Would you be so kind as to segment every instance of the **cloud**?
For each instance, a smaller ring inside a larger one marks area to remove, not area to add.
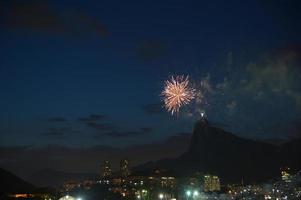
[[[253,95],[255,99],[270,97],[272,95],[277,95],[286,96],[292,98],[295,102],[298,107],[301,108],[301,73],[300,52],[286,49],[285,51],[281,51],[273,56],[267,58],[260,63],[249,63],[246,68],[247,73],[249,78],[242,87],[246,90],[245,91]]]
[[[114,124],[106,122],[101,121],[107,118],[107,116],[106,115],[92,114],[90,116],[81,118],[78,118],[78,121],[82,122],[88,127],[92,128],[98,132],[92,135],[96,138],[105,137],[117,138],[128,137],[132,137],[141,135],[152,132],[153,129],[150,127],[143,127],[138,130],[124,130],[120,127]]]
[[[107,118],[107,116],[105,115],[95,114],[91,114],[90,117],[90,119],[95,120],[101,120],[105,118]]]
[[[20,1],[13,1],[5,7],[7,7],[4,23],[11,28],[25,28],[46,31],[50,31],[59,32],[64,31],[65,27],[57,13],[51,9],[49,4],[45,2],[31,1],[24,2]]]
[[[102,131],[110,131],[115,129],[116,127],[111,124],[107,123],[100,123],[92,122],[88,122],[85,124],[89,127],[91,127],[97,130]]]
[[[81,33],[92,33],[94,32],[99,36],[104,38],[108,36],[109,33],[106,25],[100,22],[98,19],[91,17],[84,13],[82,13],[79,15],[75,14],[77,13],[75,11],[72,15],[72,20],[70,20],[74,23],[73,26],[71,26],[70,30],[73,30],[72,29],[80,32]],[[81,30],[83,27],[84,31]],[[79,24],[76,24],[77,23]]]
[[[290,128],[290,137],[293,138],[301,138],[301,121],[297,121],[293,123]]]
[[[19,145],[17,146],[6,147],[2,146],[2,148],[0,145],[0,150],[1,154],[10,155],[14,155],[19,154],[19,153],[27,150],[35,146],[31,145]]]
[[[105,135],[113,138],[119,138],[128,137],[132,137],[137,136],[144,135],[150,132],[151,131],[140,130],[142,131],[116,131],[106,132]]]
[[[56,128],[50,127],[52,128],[49,128],[44,132],[40,135],[48,137],[52,139],[65,139],[65,136],[69,134],[72,134],[79,133],[79,131],[76,131],[71,128],[67,127],[62,127]]]
[[[49,3],[52,1],[40,1],[30,0],[25,2],[21,1],[12,1],[8,3],[2,7],[2,21],[1,25],[7,28],[16,29],[25,29],[49,33],[65,33],[69,34],[73,36],[76,35],[80,36],[95,33],[100,36],[103,37],[107,36],[108,32],[104,24],[100,23],[99,20],[93,18],[89,16],[85,13],[80,12],[78,9],[74,11],[71,9],[56,9],[55,5]]]
[[[158,58],[166,54],[167,50],[166,46],[162,41],[156,40],[144,40],[146,41],[142,41],[138,46],[137,51],[138,58],[144,61],[150,61]]]
[[[234,110],[236,108],[237,104],[238,103],[234,100],[230,101],[227,105],[227,107],[230,112]]]
[[[78,118],[78,121],[85,123],[86,125],[87,126],[96,130],[101,131],[111,131],[115,129],[116,127],[111,124],[107,123],[99,122],[107,118],[107,115],[99,114],[92,114],[87,117],[84,117]]]
[[[301,137],[301,121],[299,118],[299,121],[294,121],[290,123],[288,123],[284,125],[274,127],[275,131],[287,131],[288,129],[288,138],[291,139],[296,139],[296,138],[300,139]]]
[[[149,115],[160,114],[164,113],[164,109],[162,104],[160,103],[156,103],[152,104],[148,104],[143,106],[142,109],[143,110],[145,114]]]
[[[222,122],[228,125],[226,129],[245,137],[257,138],[272,137],[281,138],[288,137],[293,130],[287,125],[295,121],[300,121],[301,101],[301,45],[290,45],[286,47],[278,49],[274,49],[267,53],[263,54],[251,61],[247,60],[242,56],[239,62],[231,52],[232,61],[225,64],[227,72],[223,71],[224,67],[221,71],[216,70],[215,73],[220,73],[222,79],[220,83],[216,78],[212,80],[208,79],[209,87],[212,92],[207,92],[207,95],[202,94],[205,89],[201,88],[200,102],[196,96],[196,103],[188,107],[192,112],[192,117],[199,117],[197,110],[205,110],[210,121],[217,121]],[[206,77],[200,79],[206,81]],[[205,104],[199,104],[199,102],[203,103],[205,99]],[[213,78],[216,74],[211,74]]]
[[[60,117],[56,117],[52,118],[49,118],[48,121],[51,122],[65,122],[68,120],[66,118]]]
[[[149,133],[153,131],[153,128],[149,127],[142,127],[141,130],[146,133]]]
[[[78,118],[78,121],[85,122],[94,122],[100,120],[106,119],[107,117],[107,115],[95,114],[91,114],[90,116],[86,117],[84,117]]]
[[[63,139],[66,132],[66,128],[50,128],[45,132],[41,134],[44,136],[45,136],[49,137],[53,139]]]

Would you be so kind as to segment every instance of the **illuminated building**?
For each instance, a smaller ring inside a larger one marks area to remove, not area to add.
[[[281,171],[281,176],[283,181],[289,183],[287,182],[291,182],[291,176],[289,172],[290,172],[290,168],[286,167],[287,168],[283,168]]]
[[[104,160],[104,162],[101,168],[102,168],[101,175],[103,177],[107,177],[111,176],[111,166],[110,162],[106,160],[105,162]]]
[[[125,160],[121,160],[120,165],[121,176],[124,177],[126,177],[130,175],[129,164],[128,160],[124,159]]]
[[[90,180],[84,180],[82,183],[82,187],[85,189],[91,189],[91,187],[95,184],[94,181]]]
[[[143,190],[137,190],[135,193],[136,198],[139,199],[149,199],[149,192],[145,189],[141,189]]]
[[[32,198],[35,196],[33,194],[21,193],[19,194],[12,194],[8,195],[8,197],[13,198]]]
[[[204,190],[205,192],[220,191],[220,181],[218,177],[218,176],[209,175],[205,175],[204,178]]]
[[[58,200],[77,200],[73,197],[68,195],[62,197]]]
[[[199,179],[194,177],[190,178],[189,177],[188,183],[189,185],[194,187],[198,185],[199,185]]]
[[[80,183],[76,181],[72,180],[68,180],[70,181],[66,181],[63,186],[63,187],[65,190],[66,191],[71,191],[77,187],[81,186],[80,185]]]
[[[111,184],[114,185],[121,185],[124,181],[125,180],[119,177],[115,177],[111,179]]]
[[[176,181],[175,177],[161,177],[160,183],[161,187],[165,187],[172,188],[176,187]]]
[[[52,200],[56,199],[51,195],[43,192],[41,193],[25,193],[9,194],[7,196],[9,200],[10,199],[41,199]],[[0,196],[0,198],[1,200],[4,199],[8,199],[6,198],[3,197],[5,196]],[[68,199],[71,200],[73,199]]]

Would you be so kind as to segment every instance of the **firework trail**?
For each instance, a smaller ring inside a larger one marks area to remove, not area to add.
[[[184,77],[183,75],[181,76],[177,76],[173,77],[173,75],[170,80],[166,80],[165,83],[164,89],[161,94],[163,97],[164,105],[168,112],[171,112],[171,114],[178,113],[180,108],[185,105],[189,104],[195,97],[195,89],[191,87],[189,83],[188,76]]]

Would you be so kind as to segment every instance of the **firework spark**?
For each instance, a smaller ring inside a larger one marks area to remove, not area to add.
[[[163,97],[164,104],[167,111],[171,112],[172,116],[175,113],[179,112],[179,109],[184,105],[186,105],[190,103],[195,97],[195,89],[189,86],[189,83],[188,76],[184,77],[185,76],[179,76],[173,77],[172,75],[171,80],[166,80],[164,89],[161,94]]]

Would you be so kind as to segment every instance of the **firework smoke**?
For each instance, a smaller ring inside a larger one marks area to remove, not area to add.
[[[178,113],[180,108],[184,105],[186,105],[190,103],[195,97],[195,89],[191,87],[190,87],[189,83],[188,76],[184,77],[183,75],[181,76],[171,77],[171,80],[166,80],[164,89],[161,94],[163,97],[164,105],[165,103],[165,108],[173,115],[174,113]]]

